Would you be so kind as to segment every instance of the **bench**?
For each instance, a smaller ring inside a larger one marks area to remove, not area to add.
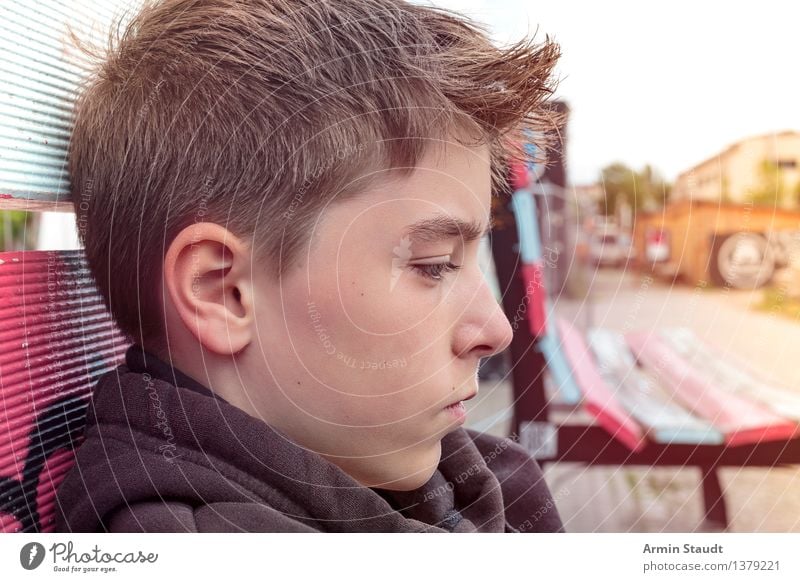
[[[542,303],[546,319],[517,326],[510,350],[514,402],[511,433],[543,465],[554,462],[577,462],[588,466],[615,465],[694,467],[700,468],[706,519],[713,528],[728,528],[728,516],[718,474],[719,467],[772,467],[800,464],[800,396],[764,382],[755,372],[730,362],[721,352],[686,329],[645,330],[623,334],[611,330],[592,328],[584,333],[555,314],[540,272],[540,207],[550,203],[536,192],[553,186],[528,183],[511,184],[495,204],[496,228],[492,236],[495,266],[503,296],[503,306],[508,318],[537,311],[519,308],[535,299]],[[588,416],[592,422],[575,421],[575,417]],[[529,292],[533,287],[539,292],[534,298]]]
[[[128,344],[116,328],[94,287],[81,251],[26,251],[0,253],[0,428],[0,532],[46,532],[54,530],[55,491],[74,462],[75,449],[79,445],[92,390],[99,376],[114,369],[121,362]]]
[[[74,462],[74,456],[91,402],[90,393],[99,376],[114,369],[122,360],[128,344],[116,328],[94,286],[82,252],[74,250],[1,252],[0,257],[0,532],[53,532],[56,507],[55,491]],[[22,2],[9,2],[3,6],[0,74],[4,93],[0,97],[0,210],[72,211],[65,169],[72,103],[79,83],[87,67],[69,55],[63,21],[69,13],[78,31],[85,30],[100,17],[107,22],[111,17],[108,5],[98,5],[96,15],[67,5],[45,8]]]

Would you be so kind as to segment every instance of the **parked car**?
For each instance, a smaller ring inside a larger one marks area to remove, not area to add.
[[[625,250],[620,240],[620,235],[615,232],[606,231],[591,234],[589,240],[589,257],[592,264],[596,266],[622,266],[626,261],[630,252],[630,244]]]

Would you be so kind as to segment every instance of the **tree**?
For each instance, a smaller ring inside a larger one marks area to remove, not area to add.
[[[622,163],[617,162],[604,167],[601,171],[599,184],[603,189],[604,195],[600,202],[599,212],[607,216],[616,215],[621,203],[627,203],[634,212],[647,207],[663,207],[668,201],[672,186],[665,181],[651,165],[646,165],[638,172]]]
[[[788,188],[784,181],[781,169],[775,161],[766,159],[759,164],[757,182],[753,188],[749,189],[748,197],[752,204],[775,207],[783,206],[787,200]]]
[[[0,211],[0,250],[5,251],[17,250],[25,247],[25,240],[27,233],[30,213],[23,211]]]

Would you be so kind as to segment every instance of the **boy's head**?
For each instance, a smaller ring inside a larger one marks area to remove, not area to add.
[[[559,53],[555,44],[524,41],[505,51],[494,47],[482,30],[449,12],[392,0],[168,0],[147,6],[116,41],[78,101],[69,161],[80,236],[99,289],[123,332],[216,391],[233,404],[273,425],[298,443],[324,455],[364,485],[410,490],[425,483],[439,463],[441,438],[461,422],[447,405],[475,395],[478,361],[507,347],[512,329],[485,282],[476,259],[479,240],[490,224],[490,191],[500,180],[507,139],[522,129],[547,129],[549,111],[543,104],[553,87],[550,74]]]

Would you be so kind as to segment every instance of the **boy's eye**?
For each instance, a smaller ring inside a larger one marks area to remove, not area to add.
[[[448,261],[443,263],[425,264],[415,264],[411,265],[413,269],[426,278],[434,280],[441,280],[443,274],[461,269],[461,266]]]

